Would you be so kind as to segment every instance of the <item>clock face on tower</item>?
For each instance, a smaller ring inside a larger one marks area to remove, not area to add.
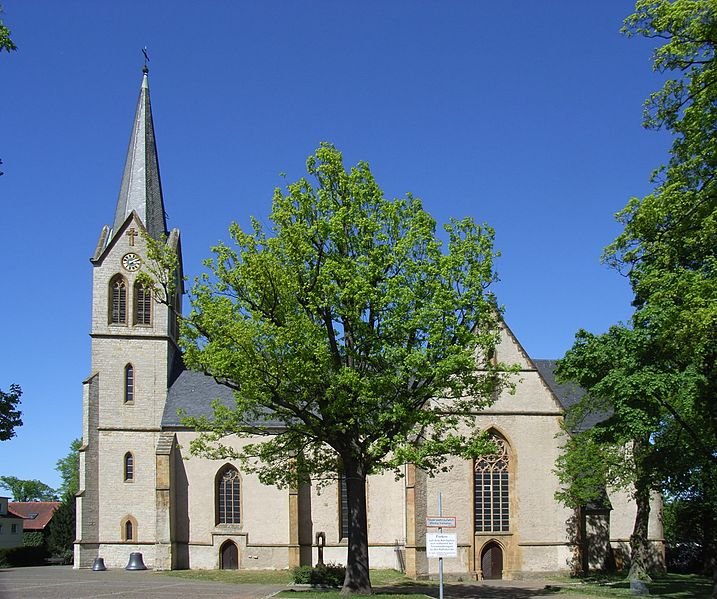
[[[137,254],[133,253],[128,253],[123,256],[122,261],[122,265],[127,271],[134,272],[138,270],[141,265],[141,259]]]

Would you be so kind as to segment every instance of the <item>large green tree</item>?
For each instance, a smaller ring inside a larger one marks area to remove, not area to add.
[[[659,381],[662,386],[657,394],[646,393],[640,408],[661,410],[659,422],[649,440],[661,469],[662,488],[670,490],[677,480],[686,485],[699,480],[703,489],[714,489],[717,439],[717,219],[717,56],[717,2],[713,0],[638,0],[634,13],[625,20],[624,32],[631,36],[641,36],[661,42],[654,54],[654,69],[667,75],[662,88],[651,95],[646,104],[645,127],[665,130],[674,136],[668,162],[655,171],[653,192],[642,198],[632,198],[617,217],[624,226],[622,234],[605,251],[604,260],[627,273],[633,289],[635,312],[627,328],[642,341],[631,349],[634,365],[640,357],[639,371],[649,375],[644,382]],[[689,461],[678,456],[692,456]]]
[[[22,393],[21,387],[16,384],[11,384],[8,392],[3,392],[0,388],[0,441],[9,439],[16,435],[15,428],[22,425],[21,413],[18,407]]]
[[[471,414],[489,404],[497,391],[509,382],[508,368],[494,361],[500,313],[488,288],[493,281],[493,231],[468,219],[447,223],[442,242],[433,220],[414,196],[391,201],[386,199],[365,162],[346,171],[339,151],[324,143],[307,161],[308,177],[275,191],[268,234],[257,220],[249,232],[234,224],[230,230],[232,244],[216,246],[207,274],[193,287],[192,311],[183,323],[183,345],[186,364],[210,374],[235,391],[236,405],[229,408],[216,405],[214,417],[189,422],[204,432],[192,446],[192,451],[213,458],[237,458],[266,484],[291,485],[346,476],[350,531],[344,592],[370,593],[365,483],[368,475],[390,469],[400,474],[400,466],[408,462],[430,471],[446,466],[448,455],[473,456],[492,450],[491,441],[474,429]],[[220,442],[228,434],[264,436],[238,452]]]
[[[0,19],[0,52],[4,50],[8,52],[13,51],[17,49],[17,47],[12,40],[10,36],[11,32],[9,28]],[[3,12],[2,5],[0,5],[0,15]]]
[[[49,486],[36,479],[30,480],[20,479],[13,476],[0,476],[0,487],[8,489],[11,493],[14,500],[19,502],[42,501],[55,501],[58,499],[57,492]]]
[[[579,331],[574,345],[558,363],[556,373],[559,379],[578,382],[587,392],[568,412],[565,425],[572,431],[566,443],[565,450],[557,462],[557,472],[563,488],[555,495],[568,506],[578,508],[601,498],[607,489],[625,489],[630,491],[636,506],[636,515],[630,541],[630,579],[646,580],[661,569],[656,553],[647,540],[652,493],[661,488],[661,475],[655,439],[659,434],[666,416],[665,398],[671,395],[673,382],[670,376],[664,376],[650,343],[643,331],[615,325],[605,334],[596,336],[584,331]],[[602,421],[585,430],[581,425],[585,418],[597,413],[602,414]]]

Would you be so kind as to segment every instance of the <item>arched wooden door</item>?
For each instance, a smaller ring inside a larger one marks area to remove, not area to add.
[[[220,547],[220,568],[224,570],[231,570],[238,569],[238,550],[237,545],[233,542],[228,540]]]
[[[489,542],[484,548],[481,554],[481,568],[483,578],[491,580],[502,579],[503,563],[503,552],[499,544],[495,542]]]

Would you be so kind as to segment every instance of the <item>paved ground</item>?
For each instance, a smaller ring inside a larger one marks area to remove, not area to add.
[[[0,569],[0,599],[69,599],[100,598],[173,598],[190,599],[212,597],[229,597],[243,599],[263,599],[286,587],[280,585],[256,585],[244,584],[240,585],[210,582],[184,580],[149,571],[110,570],[102,572],[94,572],[88,569],[74,570],[68,566],[47,566],[39,567]]]
[[[0,569],[0,599],[40,599],[165,598],[197,599],[211,597],[222,597],[242,599],[264,599],[287,587],[280,585],[231,584],[186,580],[148,571],[109,570],[104,572],[94,572],[90,570],[74,570],[68,566],[37,567]],[[494,581],[446,584],[443,595],[447,599],[527,599],[556,596],[558,589],[545,580],[525,581]],[[433,597],[438,597],[438,586],[408,585],[390,587],[390,592],[424,593]],[[571,595],[560,595],[558,599],[570,599]],[[389,589],[375,588],[378,592]]]

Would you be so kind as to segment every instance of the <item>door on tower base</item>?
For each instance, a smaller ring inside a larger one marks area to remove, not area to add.
[[[237,546],[234,542],[227,540],[222,545],[220,549],[220,568],[230,570],[238,569],[238,550]]]
[[[483,549],[481,555],[481,563],[482,577],[489,580],[502,579],[503,563],[503,551],[499,544],[495,542],[489,542]]]

